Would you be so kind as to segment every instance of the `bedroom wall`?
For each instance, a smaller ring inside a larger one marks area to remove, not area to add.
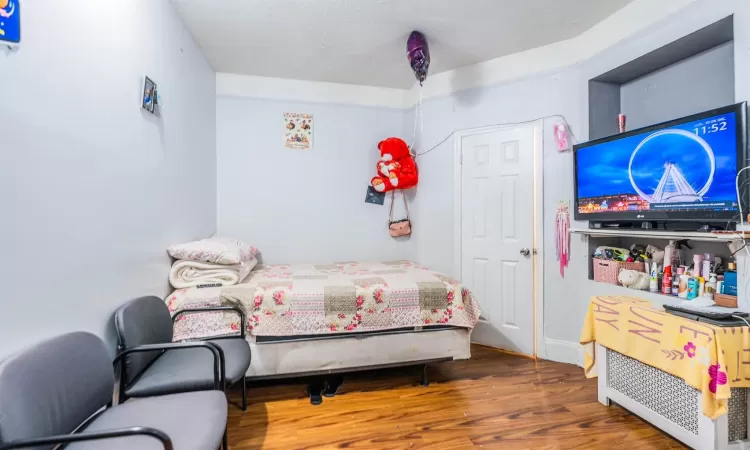
[[[415,243],[409,238],[395,240],[389,237],[387,227],[389,198],[384,206],[365,203],[366,188],[376,171],[375,166],[379,156],[377,143],[390,136],[400,136],[406,140],[405,118],[411,113],[406,109],[323,102],[249,98],[235,95],[220,95],[217,100],[218,201],[218,229],[220,234],[240,238],[259,248],[264,263],[308,263],[326,261],[412,259],[415,255]],[[283,116],[285,112],[309,113],[314,116],[313,148],[307,151],[286,149],[283,144]],[[402,203],[397,195],[395,216],[403,218]],[[320,83],[310,83],[307,91],[313,96]],[[225,87],[220,78],[219,90],[224,91]]]
[[[513,122],[532,121],[546,116],[563,115],[577,136],[581,133],[580,124],[586,120],[584,105],[579,100],[586,95],[587,85],[579,82],[581,75],[579,69],[571,68],[514,82],[459,92],[451,96],[427,101],[423,106],[425,131],[421,136],[420,148],[429,149],[442,140],[452,131]],[[449,140],[419,160],[421,179],[420,193],[415,197],[415,232],[418,260],[429,267],[461,277],[454,265],[453,245],[435,245],[435,243],[452,243],[454,239],[453,168],[454,139]],[[570,311],[572,295],[576,297],[575,303],[586,303],[574,293],[578,287],[569,283],[559,287],[551,283],[553,277],[560,278],[554,247],[554,229],[546,215],[543,239],[547,247],[542,255],[545,266],[544,276],[545,334],[550,339],[565,340],[579,332],[577,312]],[[558,200],[573,198],[571,154],[562,154],[557,151],[552,132],[552,125],[563,120],[557,116],[543,119],[544,212],[555,211]],[[567,271],[566,280],[587,278],[587,265],[578,264],[574,260]],[[573,244],[573,257],[582,256],[581,250]],[[478,299],[480,307],[492,299]]]
[[[656,72],[635,80],[622,86],[621,91],[621,111],[628,116],[628,129],[635,129],[712,109],[729,105],[734,102],[734,44],[730,42]]]
[[[427,101],[423,104],[424,132],[420,135],[418,149],[423,150],[432,148],[454,130],[460,130],[513,122],[530,121],[557,114],[564,115],[574,128],[581,120],[582,109],[577,105],[577,99],[582,95],[575,70],[568,70],[510,83],[458,92],[450,96]],[[419,157],[420,173],[420,189],[415,199],[415,235],[418,259],[429,267],[461,277],[453,268],[454,258],[452,245],[435,245],[436,241],[452,243],[454,239],[453,214],[454,139],[451,138],[429,153]],[[551,130],[556,119],[552,118],[545,121],[544,132],[544,166],[565,170],[566,165],[558,157]],[[558,192],[563,196],[569,189],[572,196],[572,187],[558,181],[558,177],[545,177],[545,199],[550,198],[552,193]],[[545,202],[545,210],[556,207]],[[559,180],[567,178],[562,175]]]
[[[81,2],[72,7],[68,2],[28,1],[23,3],[23,43],[17,51],[0,50],[0,196],[4,214],[0,224],[1,269],[4,293],[0,298],[0,358],[49,336],[75,330],[88,330],[108,339],[114,350],[111,314],[123,302],[142,295],[166,295],[169,289],[167,279],[170,262],[165,251],[167,245],[213,234],[216,222],[215,117],[215,75],[167,0],[114,0]],[[158,83],[164,104],[161,118],[153,117],[139,109],[144,74]]]
[[[474,89],[462,90],[446,95],[441,93],[448,83],[454,86],[467,86],[496,76],[482,72],[484,67],[465,68],[451,73],[441,74],[437,94],[423,103],[424,131],[419,137],[419,149],[431,148],[453,131],[502,123],[525,121],[548,115],[563,114],[580,142],[588,139],[588,80],[730,15],[735,14],[734,68],[735,72],[735,102],[750,100],[750,31],[750,3],[739,0],[716,2],[709,0],[696,0],[635,34],[612,45],[607,49],[581,62],[572,59],[569,66],[534,74],[526,74],[526,78]],[[621,295],[628,292],[623,288],[588,281],[586,241],[573,235],[571,246],[571,261],[564,278],[560,277],[554,246],[554,227],[553,214],[558,200],[571,200],[573,196],[572,153],[559,153],[555,150],[551,128],[557,119],[545,119],[544,124],[544,240],[546,247],[544,255],[544,339],[539,352],[549,359],[573,363],[582,362],[582,354],[578,342],[589,299],[594,295]],[[437,243],[453,243],[453,139],[449,140],[420,160],[420,191],[415,199],[415,238],[417,245],[417,258],[422,264],[453,274],[453,246]],[[495,61],[489,68],[495,70],[502,65]],[[527,57],[513,56],[513,61],[524,61]],[[582,228],[585,223],[573,224]],[[532,60],[527,66],[535,67]]]

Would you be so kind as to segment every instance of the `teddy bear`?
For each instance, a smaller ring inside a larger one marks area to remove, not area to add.
[[[621,285],[628,288],[639,290],[648,290],[649,286],[650,278],[648,274],[644,272],[640,272],[635,270],[621,269],[618,275],[618,280]]]
[[[408,145],[402,140],[398,138],[392,137],[379,143],[378,148],[381,154],[381,157],[377,164],[377,169],[378,175],[371,180],[371,184],[374,189],[379,192],[387,192],[396,189],[408,189],[417,185],[418,181],[418,173],[415,161],[411,155]]]

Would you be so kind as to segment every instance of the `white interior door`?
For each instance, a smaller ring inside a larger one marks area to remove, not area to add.
[[[482,316],[471,340],[482,344],[530,355],[534,355],[534,165],[534,126],[504,129],[461,137],[461,170],[462,176],[461,201],[461,280],[471,289],[480,305]]]

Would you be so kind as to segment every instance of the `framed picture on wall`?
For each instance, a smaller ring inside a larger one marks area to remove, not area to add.
[[[20,43],[21,37],[21,20],[20,5],[19,0],[0,0],[0,43],[10,46],[14,46]]]
[[[159,114],[158,99],[158,95],[157,86],[155,82],[146,76],[144,83],[142,99],[142,108],[151,113],[157,115]]]
[[[286,148],[293,149],[307,150],[312,148],[313,140],[313,116],[309,114],[289,113],[284,113],[284,128],[283,133],[284,139],[284,145]]]

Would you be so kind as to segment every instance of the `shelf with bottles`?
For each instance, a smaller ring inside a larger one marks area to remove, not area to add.
[[[599,248],[611,248],[620,249],[629,253],[636,246],[644,249],[658,249],[662,254],[656,258],[662,272],[664,265],[664,250],[673,242],[676,247],[678,260],[674,263],[677,267],[694,265],[694,255],[700,255],[703,259],[707,253],[720,259],[719,267],[726,267],[726,263],[733,260],[733,254],[742,248],[742,243],[738,244],[722,241],[695,241],[687,239],[662,239],[628,236],[607,236],[588,237],[587,242],[587,252],[590,258],[589,279],[594,280],[593,271],[596,260],[594,256]],[[651,259],[649,259],[649,269],[645,268],[645,259],[641,264],[634,267],[629,265],[625,268],[636,268],[641,271],[650,273],[650,268]],[[604,259],[618,259],[610,257]]]
[[[727,269],[722,273],[716,274],[724,270],[716,266],[713,262],[705,261],[705,263],[701,261],[697,266],[703,269],[696,269],[696,266],[690,267],[682,266],[676,268],[673,276],[672,271],[672,266],[667,266],[662,273],[651,273],[649,291],[666,295],[670,295],[680,300],[697,300],[696,305],[701,306],[711,306],[717,293],[734,294],[734,305],[725,305],[727,306],[736,307],[736,295],[737,291],[736,270],[734,263],[729,263]],[[728,302],[730,297],[723,297],[721,301]]]
[[[621,289],[628,289],[630,295],[641,296],[659,304],[676,304],[686,299],[671,294],[672,289],[679,288],[679,283],[675,286],[674,275],[684,275],[685,268],[689,268],[688,272],[695,272],[696,261],[699,265],[698,272],[716,273],[718,275],[728,268],[728,263],[733,260],[733,254],[742,248],[742,242],[738,243],[718,240],[711,241],[701,240],[652,238],[618,235],[606,235],[602,236],[591,236],[587,239],[589,260],[589,279],[598,283],[619,285],[619,281],[624,281],[630,288],[620,286]],[[680,267],[680,273],[671,272],[672,280],[669,288],[670,294],[662,294],[665,258],[669,258],[672,262],[668,267]],[[656,264],[657,280],[656,286],[650,286],[651,274],[654,264]],[[622,269],[638,272],[638,274],[623,275],[631,279],[619,280]],[[611,289],[602,286],[596,289],[603,295],[615,294]],[[704,286],[711,281],[710,275],[704,279]],[[631,282],[632,277],[638,278],[638,283]],[[602,249],[611,249],[606,254],[602,254]],[[710,254],[708,264],[702,262]],[[701,289],[699,284],[692,287],[697,290]],[[737,284],[735,271],[733,284]],[[648,292],[651,287],[658,292]]]

